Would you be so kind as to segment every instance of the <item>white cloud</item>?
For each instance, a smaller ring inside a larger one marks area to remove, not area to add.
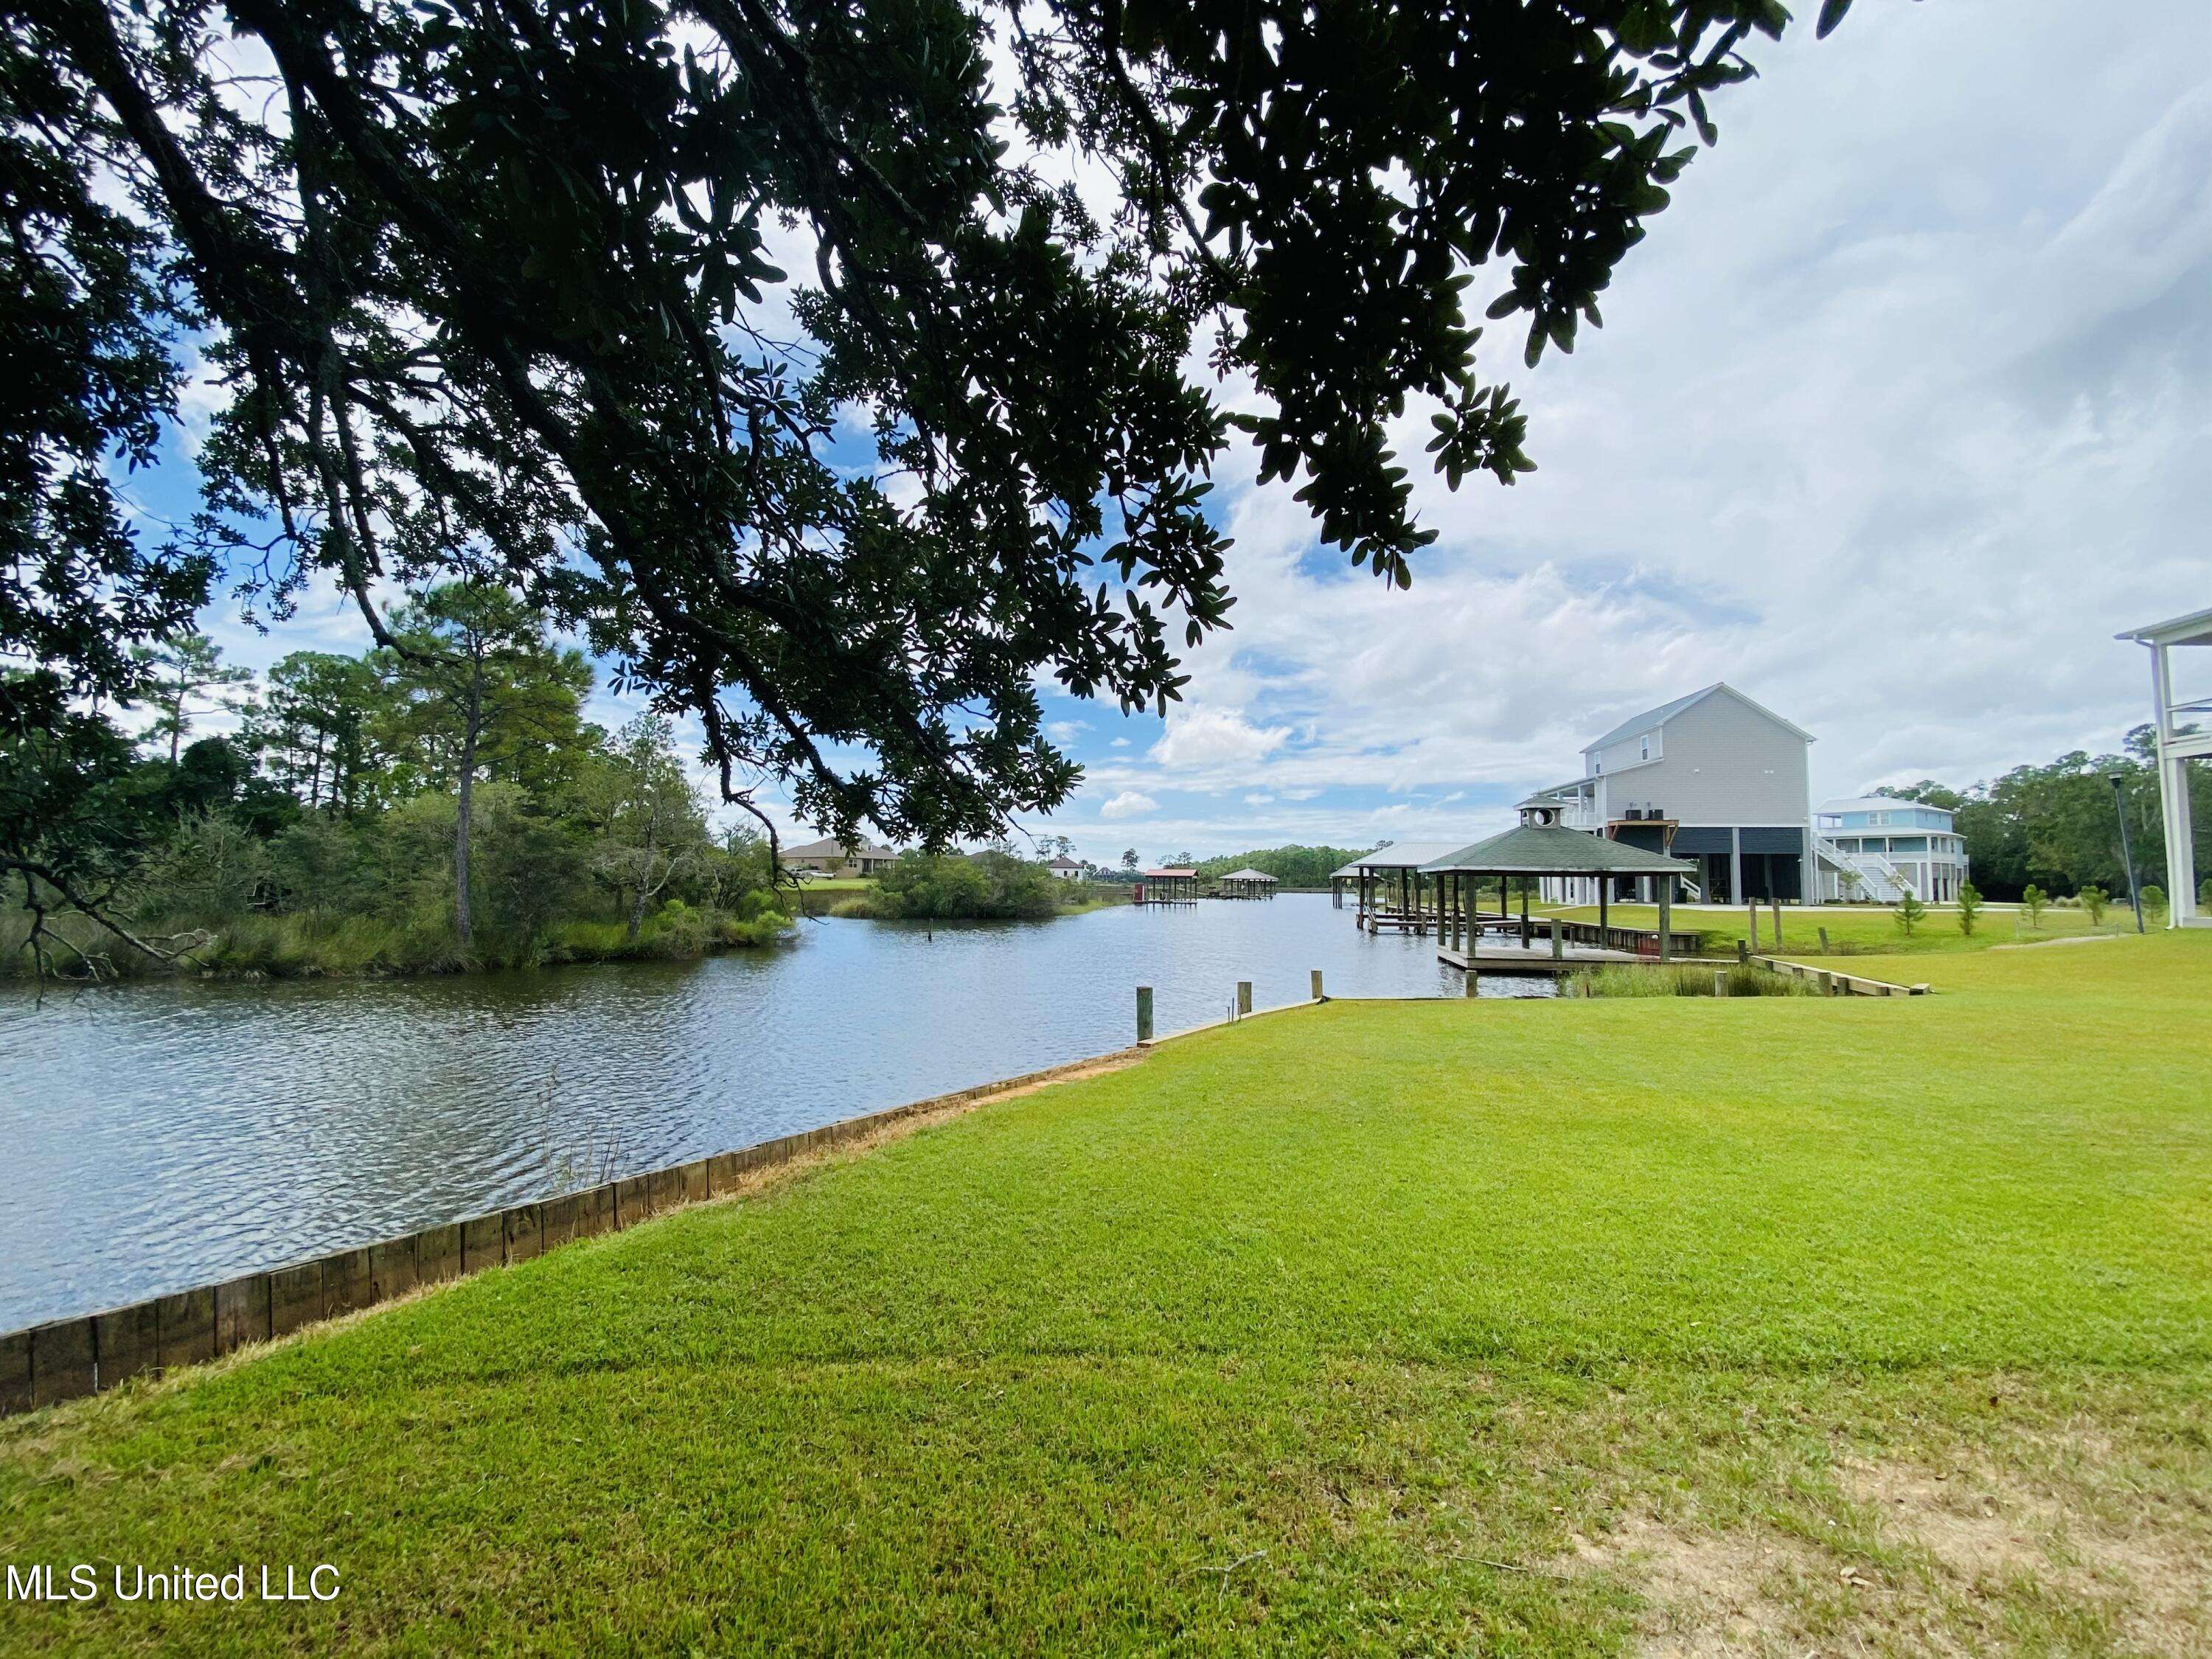
[[[1151,813],[1158,810],[1158,803],[1154,798],[1136,791],[1122,791],[1106,801],[1100,808],[1100,817],[1108,819],[1121,819]]]
[[[1148,752],[1153,763],[1176,770],[1259,761],[1282,745],[1291,734],[1288,726],[1256,728],[1239,709],[1200,708],[1178,703],[1167,714],[1164,732]]]
[[[1065,746],[1073,743],[1084,732],[1089,729],[1087,723],[1074,720],[1058,720],[1047,722],[1043,728],[1046,737],[1056,745]]]
[[[1125,737],[1115,737],[1111,741],[1109,746],[1115,749],[1124,749],[1131,746],[1131,740]]]
[[[1273,795],[1263,793],[1249,793],[1243,797],[1245,804],[1254,805],[1267,805],[1273,803],[1277,798]]]

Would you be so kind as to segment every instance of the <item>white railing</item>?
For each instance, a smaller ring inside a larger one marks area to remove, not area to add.
[[[1913,885],[1901,871],[1883,854],[1866,852],[1849,853],[1826,836],[1814,836],[1817,855],[1840,871],[1850,871],[1859,878],[1866,897],[1878,902],[1895,902]]]

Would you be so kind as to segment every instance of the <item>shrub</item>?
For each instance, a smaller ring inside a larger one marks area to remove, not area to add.
[[[2101,922],[2110,902],[2110,896],[2099,885],[2093,884],[2082,886],[2077,896],[2080,905],[2094,926]]]
[[[2044,912],[2049,902],[2049,896],[2037,884],[2030,884],[2023,890],[2021,899],[2021,908],[2032,928],[2039,929]]]
[[[1960,884],[1955,901],[1960,931],[1963,935],[1970,936],[1973,933],[1983,898],[1978,888],[1969,880]]]

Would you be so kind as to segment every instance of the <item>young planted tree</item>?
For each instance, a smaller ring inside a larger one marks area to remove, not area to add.
[[[1232,441],[1255,445],[1263,480],[1296,479],[1324,542],[1401,587],[1429,541],[1390,434],[1412,402],[1432,416],[1431,462],[1448,483],[1530,470],[1519,401],[1475,359],[1482,319],[1512,321],[1526,365],[1572,348],[1711,125],[1710,99],[1753,73],[1743,48],[1788,21],[1777,0],[1537,0],[1511,7],[1411,0],[1127,5],[1118,0],[825,7],[787,0],[520,0],[497,6],[311,0],[0,0],[0,171],[22,229],[9,241],[11,340],[44,355],[0,451],[0,648],[127,691],[137,683],[117,641],[169,638],[207,594],[219,550],[276,619],[310,579],[342,583],[388,647],[380,586],[424,591],[483,568],[621,660],[629,682],[702,720],[725,798],[750,805],[750,778],[781,780],[800,816],[849,839],[862,823],[938,848],[1066,799],[1079,772],[1045,737],[1036,685],[1157,708],[1181,696],[1181,653],[1228,623],[1224,541],[1205,502],[1211,470]],[[111,456],[149,453],[180,374],[165,340],[185,313],[231,396],[200,456],[209,510],[182,548],[141,546],[102,481]],[[868,422],[883,482],[839,449],[844,410]],[[1232,415],[1190,371],[1201,362],[1245,386]],[[769,234],[801,252],[796,276],[769,259]],[[239,96],[239,62],[267,65],[268,84]]]
[[[1955,903],[1960,928],[1962,935],[1971,937],[1973,933],[1983,902],[1983,896],[1978,888],[1970,881],[1961,881],[1957,893]]]
[[[252,684],[254,676],[250,669],[222,664],[222,649],[202,633],[185,633],[162,645],[134,647],[131,654],[149,671],[149,681],[143,696],[158,712],[149,732],[157,739],[167,738],[168,763],[173,769],[178,764],[183,738],[192,728],[195,715],[216,710],[235,712],[246,706],[238,689]]]
[[[664,717],[647,714],[635,719],[600,750],[590,787],[599,845],[592,860],[595,874],[622,899],[628,942],[636,942],[651,902],[680,875],[703,859],[711,845],[705,811],[672,746],[671,725]]]
[[[2083,885],[2078,891],[2077,897],[2081,907],[2093,926],[2100,924],[2110,902],[2110,895],[2100,886],[2093,883]]]
[[[404,759],[394,773],[421,786],[452,789],[458,803],[453,842],[454,918],[459,945],[465,954],[474,943],[470,858],[474,791],[480,778],[495,775],[526,787],[580,763],[584,748],[580,708],[592,679],[581,653],[550,643],[539,615],[505,586],[469,580],[437,587],[404,607],[392,619],[392,646],[377,656],[386,693],[382,719],[386,747]]]
[[[2049,901],[2047,894],[2037,884],[2030,883],[2023,889],[2020,901],[2021,911],[2032,929],[2039,930],[2043,915]]]
[[[1903,889],[1893,912],[1893,919],[1900,933],[1907,937],[1912,937],[1918,925],[1926,918],[1927,906],[1910,886]]]

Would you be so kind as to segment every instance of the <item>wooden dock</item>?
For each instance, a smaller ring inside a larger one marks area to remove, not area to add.
[[[1554,956],[1548,940],[1523,945],[1515,939],[1503,938],[1479,941],[1473,951],[1439,948],[1437,961],[1465,971],[1472,967],[1476,972],[1557,975],[1590,967],[1656,962],[1655,957],[1630,951],[1562,943],[1560,954]]]

